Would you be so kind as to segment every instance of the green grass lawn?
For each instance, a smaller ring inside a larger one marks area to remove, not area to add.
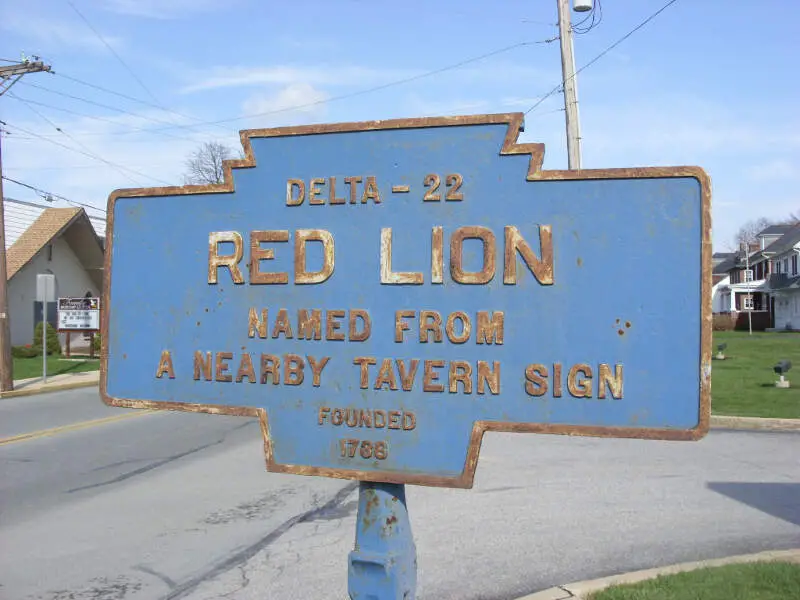
[[[590,600],[786,600],[800,596],[800,565],[780,562],[766,562],[721,566],[664,576],[635,584],[612,587],[592,595]]]
[[[47,365],[47,372],[48,376],[52,376],[65,373],[91,371],[99,369],[99,360],[95,359],[79,360],[62,360],[56,357],[48,356]],[[16,380],[38,377],[42,377],[42,356],[31,358],[13,358],[13,378]]]
[[[800,418],[800,333],[773,333],[755,332],[751,334],[738,332],[714,332],[712,356],[716,356],[718,343],[727,343],[726,360],[712,360],[712,414],[744,416],[790,418]],[[791,360],[792,368],[786,376],[793,386],[788,389],[778,389],[773,385],[779,376],[773,372],[773,366],[781,359]]]

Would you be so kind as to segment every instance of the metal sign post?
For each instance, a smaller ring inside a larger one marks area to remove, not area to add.
[[[543,171],[543,144],[516,142],[524,124],[520,113],[288,127],[241,132],[245,159],[225,162],[223,184],[120,190],[110,194],[102,323],[101,396],[109,405],[254,416],[262,423],[267,471],[361,480],[356,545],[348,563],[352,598],[414,598],[415,554],[403,484],[471,488],[484,431],[500,431],[675,440],[699,440],[708,430],[711,346],[710,184],[704,171],[694,167]],[[141,286],[141,269],[147,269],[149,286]]]
[[[47,364],[46,364],[48,352],[47,343],[47,315],[48,303],[54,301],[55,297],[55,275],[47,273],[41,273],[37,275],[37,300],[41,303],[42,307],[42,365],[43,383],[47,383]]]

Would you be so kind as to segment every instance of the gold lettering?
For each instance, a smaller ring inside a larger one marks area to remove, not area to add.
[[[341,322],[336,320],[345,317],[345,310],[328,310],[326,313],[326,339],[332,341],[343,341],[345,338],[344,333],[337,332],[341,327]]]
[[[445,364],[443,360],[424,360],[424,367],[423,391],[428,392],[439,392],[444,391],[444,386],[440,383],[435,383],[439,377],[438,373],[434,371],[434,368],[442,368]]]
[[[381,202],[380,194],[376,182],[376,176],[367,176],[361,201],[362,204],[366,204],[368,199],[372,199],[376,204]]]
[[[360,413],[359,426],[362,427],[372,427],[372,413],[368,410],[361,409]]]
[[[261,316],[260,320],[255,307],[251,307],[249,311],[248,326],[248,337],[253,338],[257,334],[262,339],[267,337],[267,325],[268,309],[264,308],[261,312]]]
[[[289,318],[287,309],[282,308],[278,312],[274,325],[271,337],[274,339],[280,337],[281,332],[286,339],[293,339],[293,334]]]
[[[614,373],[612,376],[610,366],[607,364],[603,363],[599,365],[599,373],[598,398],[602,399],[606,399],[606,387],[610,387],[611,395],[614,399],[621,399],[623,396],[623,364],[616,364],[614,368]]]
[[[167,350],[162,351],[156,375],[156,378],[160,378],[166,373],[169,379],[173,379],[175,378],[171,355],[171,352]]]
[[[312,385],[318,388],[321,384],[321,375],[322,371],[331,358],[327,356],[321,358],[318,362],[313,356],[308,355],[307,358],[312,371],[313,378],[312,379]]]
[[[443,284],[443,279],[444,262],[443,253],[443,230],[442,226],[434,226],[432,230],[431,272],[431,280],[432,284]]]
[[[451,237],[450,246],[450,266],[451,276],[454,281],[465,284],[485,284],[493,279],[496,268],[496,256],[495,237],[490,228],[477,226],[459,227]],[[464,272],[463,267],[463,243],[464,239],[480,239],[483,246],[483,264],[481,270],[476,272]]]
[[[389,419],[388,428],[391,429],[400,429],[402,425],[401,422],[401,411],[389,411],[388,415]]]
[[[273,385],[278,385],[280,382],[279,366],[280,368],[280,358],[274,355],[268,354],[261,354],[261,358],[260,360],[261,366],[260,370],[261,374],[260,384],[266,384],[271,376]]]
[[[378,363],[375,357],[356,357],[352,360],[354,364],[360,365],[360,389],[366,389],[369,387],[368,370],[369,365],[374,365]]]
[[[344,421],[344,414],[341,408],[334,408],[331,419],[332,424],[336,426],[341,426]]]
[[[232,359],[233,355],[231,352],[216,352],[215,376],[215,380],[219,382],[232,382],[232,375],[227,373],[228,365],[225,361]]]
[[[374,385],[374,389],[381,389],[383,385],[388,385],[389,389],[394,390],[398,390],[393,368],[392,359],[388,358],[382,360],[380,369]]]
[[[288,230],[269,230],[265,231],[255,230],[250,232],[250,260],[249,264],[250,280],[251,285],[268,284],[284,284],[288,283],[288,273],[284,272],[262,272],[260,269],[260,264],[262,260],[270,260],[274,259],[274,249],[270,248],[262,248],[260,243],[267,242],[286,242],[290,239]]]
[[[365,341],[370,337],[371,331],[371,321],[368,313],[366,310],[358,309],[351,309],[349,313],[349,341]],[[360,319],[362,323],[362,329],[359,331],[357,327],[357,319]]]
[[[334,240],[330,232],[320,229],[301,229],[296,231],[294,244],[295,250],[295,262],[294,267],[296,284],[320,284],[330,278],[334,270]],[[317,241],[323,244],[323,265],[320,271],[312,272],[306,271],[306,245],[307,241]]]
[[[403,415],[403,430],[413,430],[416,425],[416,420],[414,412],[404,412]]]
[[[396,362],[400,377],[402,389],[405,391],[411,391],[416,373],[418,368],[419,360],[417,359],[410,359],[410,366],[408,372],[406,370],[406,366],[403,360],[397,359]]]
[[[318,411],[318,424],[323,426],[325,419],[329,418],[330,409],[329,407],[321,406]]]
[[[516,267],[516,255],[518,251],[523,260],[540,284],[545,285],[552,285],[554,280],[553,273],[553,255],[552,234],[551,225],[539,225],[540,242],[542,259],[540,261],[515,226],[505,226],[504,278],[504,284],[516,284],[517,280]]]
[[[247,377],[250,383],[256,383],[257,379],[254,370],[251,357],[249,353],[243,353],[240,360],[240,364],[237,372],[235,381],[238,383],[242,382],[244,377]]]
[[[592,378],[592,368],[587,364],[576,364],[571,367],[568,373],[568,389],[571,395],[578,398],[592,398],[591,384]],[[578,374],[584,375],[585,379],[578,379]]]
[[[420,311],[420,330],[419,334],[421,343],[427,343],[429,331],[433,333],[434,342],[442,342],[442,322],[440,314],[436,311],[422,310],[424,311]]]
[[[385,427],[386,423],[386,415],[385,411],[381,410],[374,410],[373,416],[374,428],[381,428]]]
[[[322,185],[323,187],[325,184],[325,178],[312,178],[310,182],[309,191],[309,205],[321,205],[325,203],[324,198],[317,199],[316,197],[320,195],[322,191],[318,186]]]
[[[446,327],[447,336],[451,343],[460,344],[465,342],[469,339],[471,332],[471,322],[468,316],[463,311],[455,311],[448,316]],[[455,328],[455,321],[456,319],[460,320],[462,325],[462,331],[460,335],[456,335]]]
[[[472,369],[470,364],[466,361],[451,361],[449,367],[449,374],[448,381],[450,393],[457,393],[458,389],[458,382],[462,383],[464,394],[472,394]]]
[[[318,309],[312,309],[310,318],[306,309],[298,309],[298,339],[304,339],[308,340],[312,339],[321,340],[321,311]]]
[[[500,363],[494,360],[491,370],[487,362],[479,360],[477,363],[477,375],[478,379],[477,384],[477,394],[485,394],[485,384],[488,385],[491,394],[496,395],[500,393]]]
[[[504,338],[504,311],[497,311],[490,313],[483,311],[478,311],[477,320],[476,344],[493,344],[502,345]]]
[[[412,310],[399,310],[395,312],[395,342],[400,343],[404,342],[404,336],[403,331],[410,330],[410,325],[403,319],[409,318],[413,318],[416,312]]]
[[[212,372],[212,367],[213,361],[211,352],[206,352],[205,355],[200,351],[195,351],[193,368],[194,372],[194,380],[200,380],[201,373],[206,381],[213,381]]]
[[[303,180],[295,179],[287,179],[286,206],[297,206],[303,204],[305,197],[305,184]],[[295,197],[294,193],[295,187],[299,193]]]
[[[305,362],[301,356],[294,354],[286,354],[284,357],[284,385],[301,385],[304,379],[304,368]]]
[[[241,234],[235,231],[223,231],[219,232],[210,232],[209,237],[208,284],[218,284],[218,271],[220,267],[226,267],[229,269],[233,282],[237,284],[244,284],[244,279],[238,266],[243,257],[243,240]],[[219,244],[225,242],[233,243],[234,247],[234,252],[230,255],[219,255]]]
[[[345,199],[336,197],[336,177],[330,177],[330,186],[329,203],[332,205],[338,205],[345,204]]]
[[[380,257],[381,279],[381,284],[411,284],[418,285],[423,283],[423,274],[420,272],[392,272],[392,228],[381,228],[381,244]]]
[[[540,397],[547,393],[548,387],[547,379],[548,375],[548,371],[547,367],[541,364],[531,364],[526,367],[525,374],[526,379],[525,388],[526,392],[531,396]]]
[[[562,365],[559,363],[555,363],[553,366],[553,391],[552,393],[553,397],[558,398],[562,397]]]
[[[356,204],[357,200],[357,184],[362,181],[362,176],[352,176],[350,177],[345,177],[344,180],[345,184],[349,186],[350,196],[350,204]]]

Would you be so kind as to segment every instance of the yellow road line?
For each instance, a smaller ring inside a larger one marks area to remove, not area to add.
[[[134,412],[86,421],[66,425],[48,429],[41,430],[0,439],[0,446],[39,438],[54,435],[60,433],[78,430],[115,422],[151,413],[157,411],[151,410],[143,410]]]

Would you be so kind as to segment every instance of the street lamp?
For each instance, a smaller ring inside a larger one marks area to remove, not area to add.
[[[592,10],[593,0],[573,0],[573,10],[577,12],[587,12]]]

